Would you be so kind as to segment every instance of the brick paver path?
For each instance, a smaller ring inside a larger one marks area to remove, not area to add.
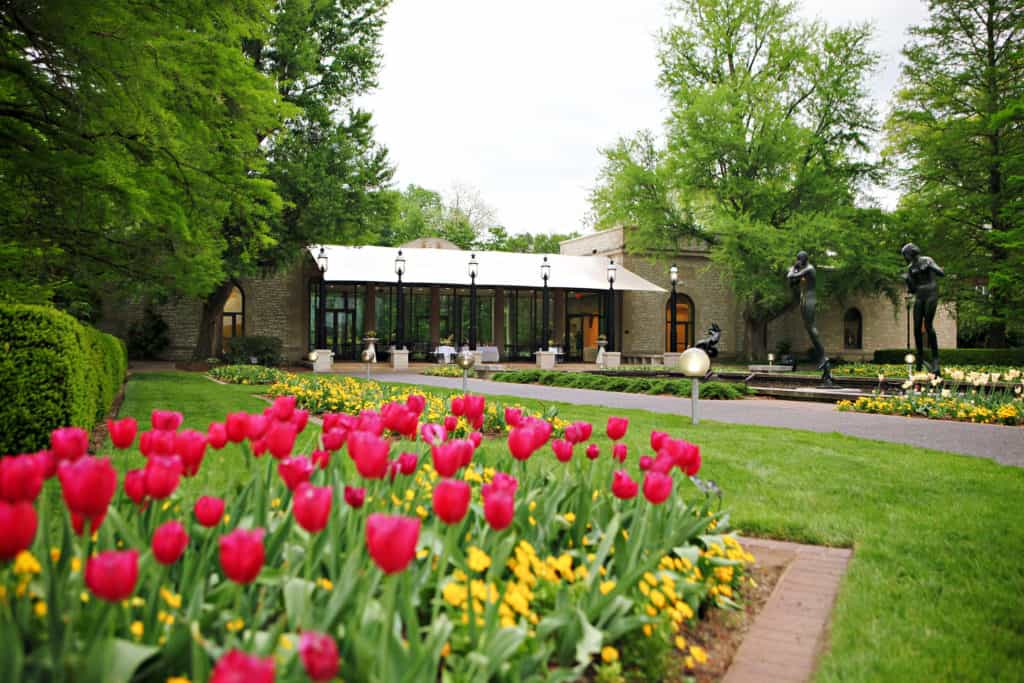
[[[837,433],[992,459],[1002,464],[1024,467],[1024,428],[838,411],[833,404],[778,400],[745,399],[733,401],[705,400],[700,402],[700,418],[722,422]],[[635,409],[664,413],[690,415],[690,399],[681,397],[645,395],[547,386],[506,383],[470,378],[468,388],[471,392],[615,408]],[[461,389],[462,379],[374,371],[379,380]]]
[[[786,567],[771,595],[745,636],[722,683],[801,683],[811,679],[819,656],[827,646],[827,634],[831,611],[837,596],[840,582],[852,554],[852,550],[831,548],[762,539],[744,538],[740,542],[755,556],[757,563],[766,566],[781,565]]]

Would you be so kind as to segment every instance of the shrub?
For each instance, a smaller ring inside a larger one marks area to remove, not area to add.
[[[248,385],[272,384],[280,381],[288,375],[284,371],[259,365],[227,365],[211,368],[208,374],[212,377],[223,382]]]
[[[281,361],[282,342],[280,338],[268,336],[251,335],[247,336],[234,337],[228,340],[227,349],[225,356],[227,362],[231,364],[252,364],[252,359],[256,358],[255,363],[264,366],[278,366]]]
[[[17,453],[37,451],[49,446],[49,433],[58,426],[73,425],[89,429],[108,411],[124,377],[126,366],[125,348],[119,340],[88,326],[83,325],[67,314],[48,307],[23,305],[0,305],[0,344],[4,352],[0,360],[0,382],[5,388],[7,398],[0,406],[0,453]]]
[[[147,360],[159,358],[168,347],[170,343],[167,324],[162,317],[151,308],[147,307],[141,320],[132,324],[127,333],[127,353],[130,358]]]
[[[1024,365],[1024,346],[1015,348],[991,349],[974,349],[970,348],[952,349],[940,349],[940,359],[943,365],[1004,365],[1017,366]],[[902,349],[880,349],[875,351],[873,359],[875,363],[886,363],[901,364],[908,350]],[[930,352],[926,350],[926,358],[930,358]]]

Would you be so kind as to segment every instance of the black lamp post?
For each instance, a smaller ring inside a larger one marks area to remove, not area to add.
[[[328,266],[328,258],[325,251],[325,247],[321,246],[317,258],[317,264],[321,274],[319,285],[318,302],[318,319],[316,339],[316,345],[318,349],[325,349],[327,344],[326,323],[326,274]]]
[[[543,259],[541,267],[541,275],[543,283],[542,304],[542,332],[543,336],[541,348],[545,348],[544,345],[548,343],[549,338],[549,327],[548,329],[549,317],[548,282],[550,275],[550,265],[546,256]]]
[[[678,277],[678,270],[677,266],[673,264],[670,268],[671,291],[670,342],[670,351],[675,353],[678,349],[677,342],[677,297],[676,288]]]
[[[402,250],[398,250],[398,253],[395,259],[395,272],[397,276],[397,326],[396,337],[394,344],[396,349],[402,349],[404,341],[404,302],[402,282],[402,277],[405,271],[406,265],[405,259],[402,255]]]
[[[607,269],[607,277],[609,284],[609,297],[607,321],[606,320],[607,351],[613,351],[615,346],[614,337],[614,318],[615,312],[614,285],[617,268],[612,258],[609,258],[609,263]]]
[[[478,274],[479,264],[475,258],[475,254],[471,254],[471,258],[468,265],[468,273],[471,279],[470,300],[470,318],[469,345],[471,349],[476,349],[477,345],[477,307],[476,288],[475,281]]]

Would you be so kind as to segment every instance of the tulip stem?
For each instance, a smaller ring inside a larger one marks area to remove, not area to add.
[[[384,627],[383,638],[384,652],[381,683],[391,683],[391,674],[390,670],[392,643],[394,636],[394,621],[396,609],[396,598],[398,577],[384,576]]]
[[[431,623],[435,622],[439,613],[442,600],[441,596],[442,586],[449,555],[449,549],[453,541],[453,536],[457,526],[461,528],[461,525],[448,525],[444,538],[442,550],[439,561],[437,573],[438,577],[434,595],[431,616]]]

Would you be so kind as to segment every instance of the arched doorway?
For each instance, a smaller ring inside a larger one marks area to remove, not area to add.
[[[686,295],[677,293],[676,298],[676,349],[671,348],[672,306],[671,297],[667,303],[665,310],[665,349],[669,352],[680,352],[694,344],[694,329],[695,309],[692,299]]]
[[[844,331],[844,347],[848,349],[861,349],[863,341],[863,320],[862,315],[857,308],[850,308],[845,312],[843,321]]]
[[[232,289],[224,306],[222,320],[222,350],[227,350],[228,339],[244,335],[244,294],[239,286],[235,285]]]

